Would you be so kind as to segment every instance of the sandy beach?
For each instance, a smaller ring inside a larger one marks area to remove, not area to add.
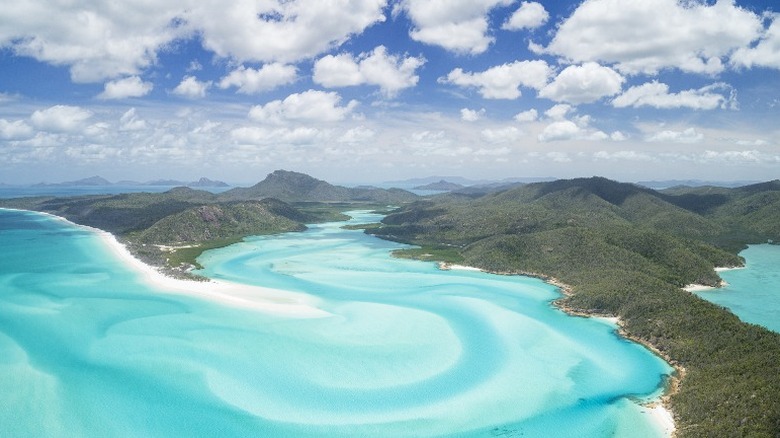
[[[195,281],[177,279],[164,275],[152,267],[144,263],[132,255],[128,249],[111,234],[102,230],[89,228],[97,233],[114,254],[135,270],[141,273],[146,282],[162,291],[188,295],[218,302],[225,305],[247,308],[280,315],[302,318],[313,318],[331,316],[331,314],[316,307],[316,298],[304,294],[276,289],[229,282],[221,280]]]
[[[206,281],[194,281],[178,279],[166,276],[153,267],[144,263],[136,257],[110,233],[96,228],[74,223],[63,217],[43,212],[36,212],[81,228],[87,229],[97,234],[108,248],[129,267],[141,274],[147,283],[162,292],[187,295],[217,302],[224,305],[255,310],[276,315],[300,318],[316,318],[332,316],[331,314],[317,307],[317,299],[309,295],[283,290],[210,279]],[[15,209],[6,210],[27,211]]]

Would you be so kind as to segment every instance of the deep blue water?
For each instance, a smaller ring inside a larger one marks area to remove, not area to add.
[[[549,303],[560,295],[555,288],[536,279],[459,270],[442,271],[434,264],[391,258],[388,252],[400,245],[341,228],[341,223],[314,225],[306,232],[251,238],[239,244],[206,253],[201,260],[206,276],[312,295],[327,317],[301,318],[238,308],[166,291],[149,284],[114,255],[94,232],[36,213],[0,210],[0,392],[0,436],[106,437],[119,436],[170,437],[188,436],[487,437],[493,436],[652,437],[661,435],[637,402],[656,398],[671,367],[647,350],[616,335],[614,325],[600,320],[566,316]],[[365,212],[353,212],[355,223],[378,219]]]

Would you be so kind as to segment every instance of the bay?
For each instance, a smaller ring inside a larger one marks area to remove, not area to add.
[[[643,347],[618,337],[611,321],[568,316],[550,305],[560,292],[538,279],[494,275],[468,270],[441,271],[435,264],[391,258],[389,251],[402,246],[341,227],[343,223],[314,225],[306,232],[254,238],[201,256],[205,276],[312,295],[327,317],[303,318],[267,313],[171,293],[148,283],[113,254],[95,232],[36,213],[0,210],[0,391],[0,436],[298,436],[386,436],[475,437],[488,436],[657,437],[664,433],[641,404],[658,398],[671,367]],[[353,223],[374,222],[380,216],[352,211]]]

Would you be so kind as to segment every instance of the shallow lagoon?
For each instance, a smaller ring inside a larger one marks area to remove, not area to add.
[[[647,350],[614,335],[614,326],[602,320],[570,317],[549,305],[559,295],[555,288],[536,279],[492,275],[465,270],[440,271],[435,264],[390,258],[388,251],[401,246],[339,227],[343,224],[315,225],[307,232],[257,238],[203,255],[204,275],[315,295],[329,317],[300,319],[240,309],[157,290],[118,260],[94,233],[35,213],[0,211],[0,389],[5,395],[0,403],[0,436],[461,436],[658,436],[662,434],[637,402],[657,396],[670,367]],[[351,222],[372,222],[378,217],[360,211]]]
[[[746,264],[744,268],[720,271],[720,276],[727,283],[725,287],[698,292],[699,296],[712,302],[728,308],[742,320],[751,323],[761,325],[780,334],[780,245],[763,244],[761,245],[751,245],[739,254],[745,258]]]

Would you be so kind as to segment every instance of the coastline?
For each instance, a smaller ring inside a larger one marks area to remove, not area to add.
[[[143,282],[159,292],[184,295],[214,302],[228,306],[254,310],[279,316],[285,316],[297,318],[315,318],[331,316],[331,314],[317,307],[316,298],[300,293],[259,286],[241,284],[222,280],[208,279],[201,281],[179,279],[167,276],[134,256],[113,234],[97,228],[74,223],[63,217],[44,212],[15,209],[6,210],[30,212],[43,215],[89,231],[95,234],[117,259],[141,276]]]
[[[603,318],[616,325],[618,335],[641,345],[646,348],[665,361],[674,368],[675,373],[669,376],[666,382],[666,387],[659,399],[642,405],[656,426],[668,437],[676,437],[676,427],[673,412],[669,405],[671,396],[677,392],[680,384],[686,373],[685,368],[680,365],[647,341],[630,335],[624,329],[622,320],[614,315],[598,314],[590,312],[586,312],[566,306],[560,299],[555,299],[552,305],[569,315],[590,318]],[[500,275],[521,275],[540,279],[549,284],[558,288],[565,297],[573,295],[573,288],[556,278],[536,273],[527,273],[493,272],[470,266],[440,262],[437,267],[442,270],[453,270],[476,271]]]

